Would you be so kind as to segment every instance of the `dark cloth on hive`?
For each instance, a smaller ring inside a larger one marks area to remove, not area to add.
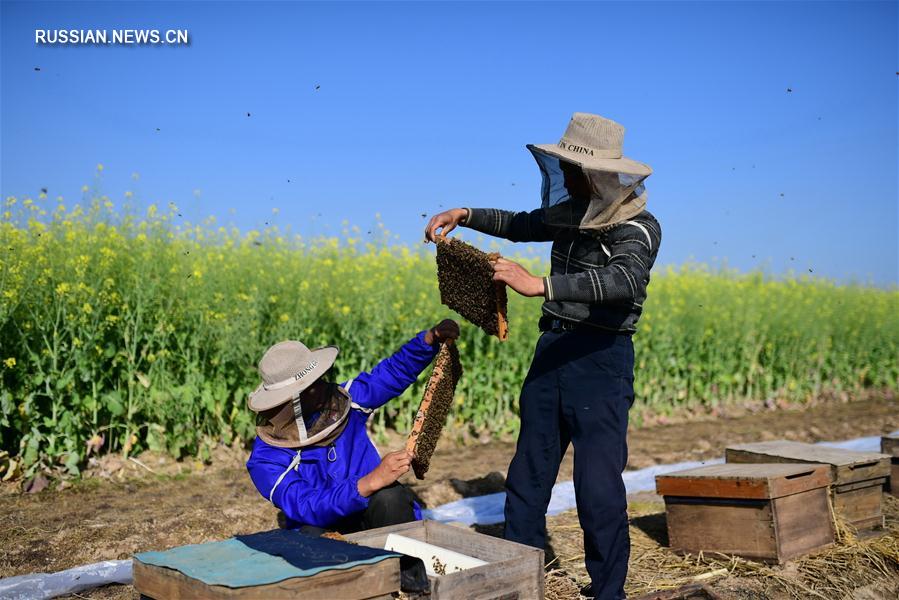
[[[380,558],[399,557],[400,553],[343,542],[322,537],[312,537],[296,531],[282,529],[268,531],[252,534],[235,536],[235,538],[252,549],[271,555],[280,557],[289,563],[300,569],[309,569],[326,565],[338,566],[349,562],[362,561],[373,561]]]

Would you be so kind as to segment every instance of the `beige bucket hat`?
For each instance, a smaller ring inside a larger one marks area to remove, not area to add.
[[[622,153],[623,140],[625,128],[616,122],[598,115],[577,112],[573,115],[564,134],[558,144],[529,145],[528,148],[535,148],[547,154],[578,165],[585,169],[628,174],[643,177],[652,174],[652,169],[646,164],[624,157]]]
[[[263,382],[249,395],[248,402],[249,408],[256,412],[265,411],[290,401],[320,378],[334,363],[339,351],[338,346],[327,346],[311,350],[299,341],[282,341],[267,350],[258,364],[258,370]]]

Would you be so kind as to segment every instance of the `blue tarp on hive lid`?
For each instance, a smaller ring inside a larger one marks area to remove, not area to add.
[[[174,569],[191,578],[199,580],[209,585],[217,585],[235,588],[264,585],[298,577],[308,577],[329,569],[349,569],[359,565],[372,564],[401,555],[381,549],[360,546],[325,538],[307,536],[292,530],[274,530],[215,542],[183,546],[164,551],[137,554],[135,558],[145,564]]]

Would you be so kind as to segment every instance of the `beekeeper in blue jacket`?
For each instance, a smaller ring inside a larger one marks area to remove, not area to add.
[[[298,341],[280,342],[267,350],[257,367],[263,382],[249,395],[249,408],[257,413],[257,435],[247,466],[251,479],[261,495],[283,511],[287,528],[298,528],[306,533],[319,534],[328,529],[346,533],[421,519],[420,510],[409,490],[396,481],[409,470],[412,456],[404,450],[389,453],[382,458],[367,435],[366,426],[370,413],[401,394],[435,358],[441,342],[459,337],[459,327],[453,320],[445,320],[429,330],[421,332],[373,369],[339,385],[329,381],[327,376],[339,352],[335,345],[310,350]]]

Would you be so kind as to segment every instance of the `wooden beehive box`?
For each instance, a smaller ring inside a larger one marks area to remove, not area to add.
[[[808,464],[722,464],[702,467],[656,476],[657,493],[664,496],[670,547],[681,552],[716,552],[769,562],[779,563],[830,544],[835,539],[827,493],[831,478],[827,466]]]
[[[436,521],[424,520],[355,533],[346,536],[347,541],[382,549],[389,534],[394,533],[482,560],[488,564],[435,577],[430,577],[431,591],[428,600],[542,600],[544,596],[544,554],[542,550],[502,539],[477,533],[466,528],[444,524]]]
[[[889,482],[889,491],[894,496],[899,497],[899,434],[893,434],[881,437],[881,449],[882,453],[891,456],[891,472]]]
[[[727,463],[818,463],[830,465],[833,482],[832,496],[834,509],[860,532],[881,528],[884,524],[882,509],[882,491],[890,472],[890,457],[879,453],[853,451],[806,443],[786,441],[773,441],[729,446],[725,454]]]
[[[136,555],[133,561],[133,584],[142,597],[155,600],[203,599],[216,600],[232,599],[247,600],[262,598],[280,600],[299,598],[306,600],[387,600],[400,590],[400,559],[397,554],[370,564],[346,563],[346,555],[339,546],[350,547],[342,542],[327,540],[334,548],[326,549],[311,557],[311,562],[320,566],[310,569],[299,568],[278,556],[243,546],[234,538],[225,541],[183,546],[160,552],[147,552]]]

